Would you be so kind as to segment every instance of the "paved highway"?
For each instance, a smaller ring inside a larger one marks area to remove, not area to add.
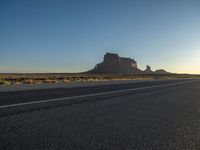
[[[137,82],[133,83],[113,84],[100,85],[96,86],[78,87],[20,91],[0,92],[0,149],[18,149],[22,150],[33,149],[85,149],[89,150],[100,149],[154,149],[187,149],[191,150],[200,149],[200,80],[164,80],[166,81]]]

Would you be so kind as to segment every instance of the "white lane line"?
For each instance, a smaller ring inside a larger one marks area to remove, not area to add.
[[[90,97],[96,96],[100,96],[109,94],[113,94],[126,92],[133,91],[142,90],[154,88],[159,87],[165,87],[173,85],[185,84],[186,83],[197,82],[195,81],[188,81],[184,82],[172,83],[168,84],[160,85],[149,86],[137,88],[129,89],[120,90],[107,92],[99,93],[89,94],[77,96],[66,97],[60,98],[50,99],[37,101],[27,102],[14,104],[4,105],[0,106],[0,109],[4,108],[8,108],[12,107],[21,106],[35,104],[44,103],[57,101],[66,100],[81,98]]]

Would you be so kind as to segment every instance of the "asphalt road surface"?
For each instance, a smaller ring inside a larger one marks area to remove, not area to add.
[[[0,92],[0,149],[4,150],[8,149],[12,150],[47,149],[54,150],[67,149],[85,149],[87,150],[104,149],[108,150],[115,149],[160,150],[170,149],[175,150],[200,150],[200,80],[173,80],[116,84],[92,86],[88,87],[62,88],[22,91]]]

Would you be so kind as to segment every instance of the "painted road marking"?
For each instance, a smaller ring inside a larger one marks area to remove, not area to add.
[[[20,103],[14,104],[4,105],[0,106],[0,110],[2,108],[9,108],[13,107],[29,105],[33,104],[37,104],[51,102],[59,101],[64,100],[68,100],[80,98],[84,98],[88,97],[99,96],[110,94],[114,94],[126,92],[133,91],[141,90],[150,89],[158,87],[165,87],[174,85],[178,85],[187,83],[198,82],[196,81],[185,81],[187,82],[182,82],[174,83],[159,85],[150,86],[142,87],[138,88],[128,89],[113,91],[98,93],[89,94],[76,96],[67,97],[51,99],[36,101]]]

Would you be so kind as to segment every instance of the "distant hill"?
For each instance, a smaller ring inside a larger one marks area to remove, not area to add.
[[[155,73],[156,74],[172,74],[162,69],[158,69],[160,70],[156,70]]]
[[[84,73],[97,74],[170,74],[164,70],[159,70],[155,71],[155,72],[151,70],[151,67],[147,65],[146,71],[145,69],[144,71],[140,70],[137,66],[137,62],[134,59],[122,57],[118,57],[120,56],[118,54],[110,53],[106,53],[104,56],[103,62],[100,63],[96,65],[93,69],[86,72]]]

